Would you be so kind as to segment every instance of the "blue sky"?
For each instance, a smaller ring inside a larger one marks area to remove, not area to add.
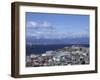
[[[65,14],[54,14],[44,13],[40,13],[26,12],[26,37],[42,38],[58,39],[58,38],[60,39],[68,37],[89,37],[89,15],[81,15]]]

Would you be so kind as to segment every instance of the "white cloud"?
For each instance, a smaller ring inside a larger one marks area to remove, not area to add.
[[[49,22],[45,21],[41,23],[43,24],[39,25],[42,27],[50,27],[51,26]]]
[[[26,27],[37,27],[38,25],[38,23],[33,21],[29,21],[28,23],[27,21]]]
[[[27,21],[27,27],[32,27],[29,29],[30,28],[26,28],[30,30],[27,31],[27,36],[30,36],[35,37],[39,39],[39,38],[52,39],[58,39],[67,38],[71,38],[84,37],[89,37],[89,33],[84,31],[85,32],[61,32],[57,31],[55,27],[52,27],[54,26],[49,23],[50,22],[45,21],[41,22],[41,23],[33,21],[29,21],[28,23]]]
[[[75,32],[71,33],[71,34],[73,38],[78,37],[89,37],[89,33],[84,31],[85,32]]]
[[[40,22],[32,21],[28,21],[26,25],[26,27],[37,28],[51,28],[52,27],[50,23],[46,21]]]
[[[45,31],[47,32],[41,31],[36,31],[34,32],[30,32],[28,36],[34,37],[40,39],[38,38],[51,39],[58,39],[71,38],[78,38],[85,37],[89,37],[89,34],[85,32],[79,32],[78,33],[72,32],[74,33],[70,32],[72,33],[65,32],[67,33],[64,32],[52,31],[53,32],[49,31]]]

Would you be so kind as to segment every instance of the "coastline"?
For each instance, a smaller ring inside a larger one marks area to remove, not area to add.
[[[78,65],[89,64],[89,53],[90,55],[89,51],[89,47],[79,46],[78,46],[73,45],[69,47],[67,46],[66,46],[60,49],[55,50],[51,50],[44,52],[46,53],[38,54],[33,53],[31,54],[26,56],[26,67],[33,67],[48,66],[52,66],[67,65]]]

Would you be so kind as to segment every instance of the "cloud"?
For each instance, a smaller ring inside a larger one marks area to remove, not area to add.
[[[26,27],[29,28],[29,27],[32,28],[46,28],[53,29],[52,25],[48,22],[47,21],[39,22],[33,21],[29,21],[26,23]]]
[[[46,21],[43,22],[39,25],[42,27],[50,27],[51,26],[50,23],[49,23]]]
[[[40,22],[32,21],[28,21],[26,27],[27,25],[27,29],[26,33],[27,31],[27,36],[36,37],[34,38],[40,39],[38,38],[52,39],[58,39],[71,38],[77,38],[80,37],[78,38],[83,37],[89,37],[89,33],[85,31],[81,32],[67,32],[59,31],[52,25],[54,24],[50,24],[52,23],[46,21]]]
[[[89,32],[84,31],[82,32],[75,32],[71,33],[71,35],[73,38],[78,37],[89,37]]]
[[[34,27],[38,26],[38,23],[34,21],[29,21],[28,23],[27,21],[26,27]]]
[[[48,31],[44,32],[45,31],[38,31],[31,33],[28,35],[37,39],[41,38],[39,39],[43,38],[44,39],[59,39],[72,38],[78,38],[89,37],[89,34],[85,32],[77,32],[79,33],[71,32],[72,33],[65,32],[67,33],[63,32],[53,31],[52,32]]]

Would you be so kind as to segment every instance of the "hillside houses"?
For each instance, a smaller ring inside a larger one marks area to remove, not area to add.
[[[28,67],[32,67],[47,66],[53,66],[68,65],[78,65],[89,64],[89,48],[87,47],[76,46],[73,46],[69,47],[65,47],[61,49],[58,49],[54,51],[50,50],[52,51],[46,51],[46,52],[41,54],[41,55],[32,54],[26,57],[26,66]]]

